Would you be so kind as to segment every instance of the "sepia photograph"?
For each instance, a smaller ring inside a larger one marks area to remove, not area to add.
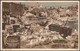
[[[20,2],[22,1],[16,2],[18,1],[13,1],[7,2],[9,1],[4,1],[0,3],[2,4],[1,7],[2,7],[1,10],[2,13],[1,22],[2,25],[0,26],[2,27],[1,30],[1,34],[2,40],[1,38],[2,46],[1,44],[3,50],[4,49],[78,49],[79,43],[78,41],[79,37],[79,2],[67,2],[63,1],[59,2],[60,1],[52,2],[54,1],[50,2],[44,1],[39,2],[41,1],[33,2],[34,1],[30,2],[28,1]]]

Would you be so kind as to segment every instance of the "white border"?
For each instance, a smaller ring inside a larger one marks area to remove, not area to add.
[[[1,50],[79,50],[79,1],[1,1]],[[55,49],[23,49],[25,48],[21,49],[2,49],[2,2],[78,2],[78,49],[57,49],[59,48]]]

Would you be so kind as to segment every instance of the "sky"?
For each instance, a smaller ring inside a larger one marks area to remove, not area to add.
[[[40,5],[44,7],[49,6],[59,7],[62,6],[68,6],[77,5],[79,3],[75,2],[39,2]],[[31,5],[36,4],[36,3],[37,2],[33,3],[29,2],[31,3],[25,2],[21,2],[21,4],[25,4],[25,6],[30,5],[28,4],[33,4]]]
[[[63,0],[0,0],[3,1],[65,1]],[[80,1],[78,0],[64,0],[67,1]]]

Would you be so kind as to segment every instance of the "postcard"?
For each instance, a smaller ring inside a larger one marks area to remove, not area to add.
[[[1,49],[4,50],[32,50],[52,50],[56,49],[54,50],[65,49],[63,50],[68,49],[79,49],[79,2],[77,1],[66,1],[68,2],[64,1],[1,1]]]

